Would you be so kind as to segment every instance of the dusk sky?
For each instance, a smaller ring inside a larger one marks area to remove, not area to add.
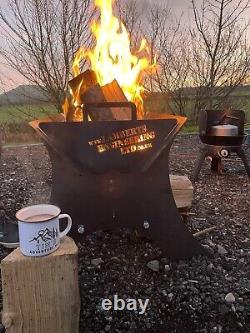
[[[192,18],[191,4],[191,0],[136,0],[145,7],[149,2],[154,3],[168,4],[169,6],[177,16],[177,17],[182,14],[185,18],[185,24],[192,24],[193,16]],[[2,63],[0,58],[0,91],[1,89],[1,82],[3,82],[5,86],[9,89],[19,84],[23,83],[23,78],[6,68],[6,66]],[[5,43],[5,39],[2,35],[1,28],[0,29],[0,45],[3,45]],[[8,0],[0,0],[0,7],[4,9]],[[199,4],[203,0],[196,0]],[[250,10],[248,14],[250,17]]]
[[[3,82],[2,85],[7,86],[7,89],[11,89],[12,87],[17,85],[23,83],[24,79],[19,75],[15,73],[9,69],[2,63],[0,58],[0,90],[1,88],[1,81]],[[144,6],[149,2],[154,3],[169,4],[169,6],[175,10],[177,15],[183,12],[188,16],[188,8],[190,8],[190,0],[171,0],[167,1],[163,0],[137,0],[138,2]],[[1,8],[5,9],[6,8],[6,4],[8,0],[0,0],[0,4]],[[0,44],[4,43],[4,38],[0,35]],[[0,29],[0,33],[1,35],[1,27]],[[202,0],[197,0],[200,1]],[[1,89],[0,92],[1,94]]]

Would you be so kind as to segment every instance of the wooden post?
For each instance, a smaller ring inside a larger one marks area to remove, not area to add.
[[[19,247],[2,260],[1,267],[2,276],[3,304],[2,323],[6,328],[8,333],[79,333],[79,323],[80,303],[78,279],[77,258],[77,248],[73,240],[68,237],[64,237],[58,250],[47,256],[34,258],[22,256]]]

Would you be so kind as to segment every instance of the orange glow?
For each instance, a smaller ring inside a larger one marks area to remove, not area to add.
[[[130,37],[123,23],[118,20],[113,14],[112,4],[114,0],[95,0],[95,4],[100,10],[100,22],[93,21],[91,29],[96,41],[95,47],[91,50],[84,50],[82,47],[76,54],[73,64],[73,73],[75,77],[80,74],[80,63],[83,58],[88,58],[91,64],[91,68],[96,74],[98,83],[102,86],[111,82],[116,79],[128,100],[134,102],[137,107],[139,117],[142,118],[143,112],[143,102],[142,95],[144,88],[141,82],[143,73],[155,65],[150,65],[149,59],[141,54],[149,54],[146,40],[142,39],[140,47],[136,52],[131,53]],[[82,87],[71,93],[73,99],[72,103],[75,107],[79,106],[79,96]]]

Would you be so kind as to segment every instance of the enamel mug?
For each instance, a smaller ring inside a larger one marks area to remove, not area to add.
[[[18,221],[19,239],[21,252],[26,256],[32,256],[34,257],[47,255],[55,251],[59,247],[60,243],[60,239],[67,234],[70,230],[72,225],[72,221],[71,217],[67,214],[61,214],[60,208],[56,206],[48,204],[42,204],[38,205],[35,205],[23,208],[16,213],[16,217]],[[60,233],[59,225],[62,218],[67,218],[68,221],[66,229]]]

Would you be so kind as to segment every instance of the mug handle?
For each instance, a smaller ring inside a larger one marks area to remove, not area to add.
[[[68,222],[67,226],[65,230],[61,232],[59,232],[59,238],[61,238],[67,235],[67,234],[70,230],[72,226],[72,221],[71,217],[67,214],[60,214],[58,218],[59,218],[59,222],[60,224],[60,219],[65,218],[67,218]]]

